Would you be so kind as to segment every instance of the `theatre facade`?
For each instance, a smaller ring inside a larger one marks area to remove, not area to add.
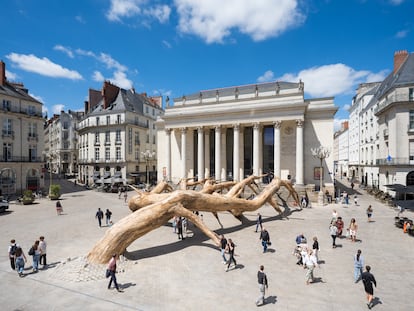
[[[168,99],[164,115],[157,120],[157,150],[158,180],[164,180],[176,183],[182,178],[194,177],[200,179],[211,177],[219,181],[233,180],[238,181],[251,174],[258,175],[270,173],[288,180],[297,185],[319,184],[320,172],[320,160],[312,156],[311,148],[323,146],[333,150],[334,116],[338,108],[334,105],[333,98],[304,99],[304,82],[295,83],[285,82],[274,82],[206,90],[174,99],[174,104],[170,106]],[[333,155],[323,161],[323,180],[326,185],[333,183]],[[265,183],[269,178],[262,178]]]

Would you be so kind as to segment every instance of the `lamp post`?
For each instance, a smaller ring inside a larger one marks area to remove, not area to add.
[[[151,160],[155,157],[155,152],[147,149],[145,152],[141,152],[141,156],[142,156],[146,163],[146,187],[148,191],[150,186],[149,179],[149,165],[148,165]]]
[[[320,161],[320,169],[319,173],[320,185],[320,189],[318,195],[318,204],[323,206],[324,202],[323,185],[323,160],[328,157],[329,157],[330,153],[329,149],[326,148],[322,146],[317,147],[319,148],[311,148],[311,150],[313,157],[319,159]]]

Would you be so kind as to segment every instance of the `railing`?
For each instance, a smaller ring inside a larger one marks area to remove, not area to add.
[[[149,128],[149,126],[145,123],[147,122],[142,122],[131,119],[128,119],[124,120],[119,120],[121,121],[116,120],[112,120],[109,124],[105,121],[103,120],[98,122],[91,122],[88,124],[82,124],[80,123],[77,127],[78,131],[79,130],[86,128],[99,126],[118,125],[134,125],[139,126],[145,128]]]
[[[4,130],[2,130],[2,138],[6,137],[10,137],[14,139],[14,131]]]
[[[385,108],[391,104],[397,102],[402,102],[413,101],[413,98],[410,98],[408,94],[401,94],[397,93],[396,95],[395,93],[390,95],[389,95],[386,100],[385,100],[374,109],[374,110],[375,115],[377,113],[381,110]]]
[[[44,162],[42,158],[43,157],[27,157],[17,156],[5,157],[3,154],[0,158],[0,161],[3,162]]]
[[[87,159],[81,159],[82,158],[78,159],[78,161],[80,164],[93,163],[118,163],[125,162],[125,160],[121,158],[117,159],[118,158],[111,158],[107,159],[103,158],[93,159],[95,158]]]
[[[413,165],[414,163],[414,161],[409,159],[408,157],[404,158],[393,158],[389,159],[385,158],[381,159],[377,159],[376,162],[377,165]]]

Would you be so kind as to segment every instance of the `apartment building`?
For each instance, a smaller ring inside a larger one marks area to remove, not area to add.
[[[158,116],[163,115],[162,97],[148,97],[145,93],[137,94],[134,89],[124,90],[105,80],[101,91],[89,89],[89,100],[85,102],[85,115],[78,124],[79,144],[79,171],[78,176],[81,182],[91,185],[122,183],[136,184],[140,182],[156,182],[156,158],[157,146],[155,122]]]
[[[2,126],[0,141],[2,148],[0,151],[0,190],[2,195],[9,195],[18,194],[27,189],[35,191],[44,187],[44,165],[42,154],[44,144],[43,133],[42,103],[32,97],[22,83],[14,83],[7,80],[6,73],[6,66],[4,62],[0,60],[0,122]]]

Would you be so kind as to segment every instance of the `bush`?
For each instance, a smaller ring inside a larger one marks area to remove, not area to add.
[[[26,190],[23,192],[23,196],[22,201],[24,205],[32,204],[34,201],[34,196],[32,191],[30,190]]]
[[[49,196],[50,199],[55,200],[59,199],[60,195],[60,189],[61,189],[60,185],[56,184],[52,184],[50,187],[50,191]]]

